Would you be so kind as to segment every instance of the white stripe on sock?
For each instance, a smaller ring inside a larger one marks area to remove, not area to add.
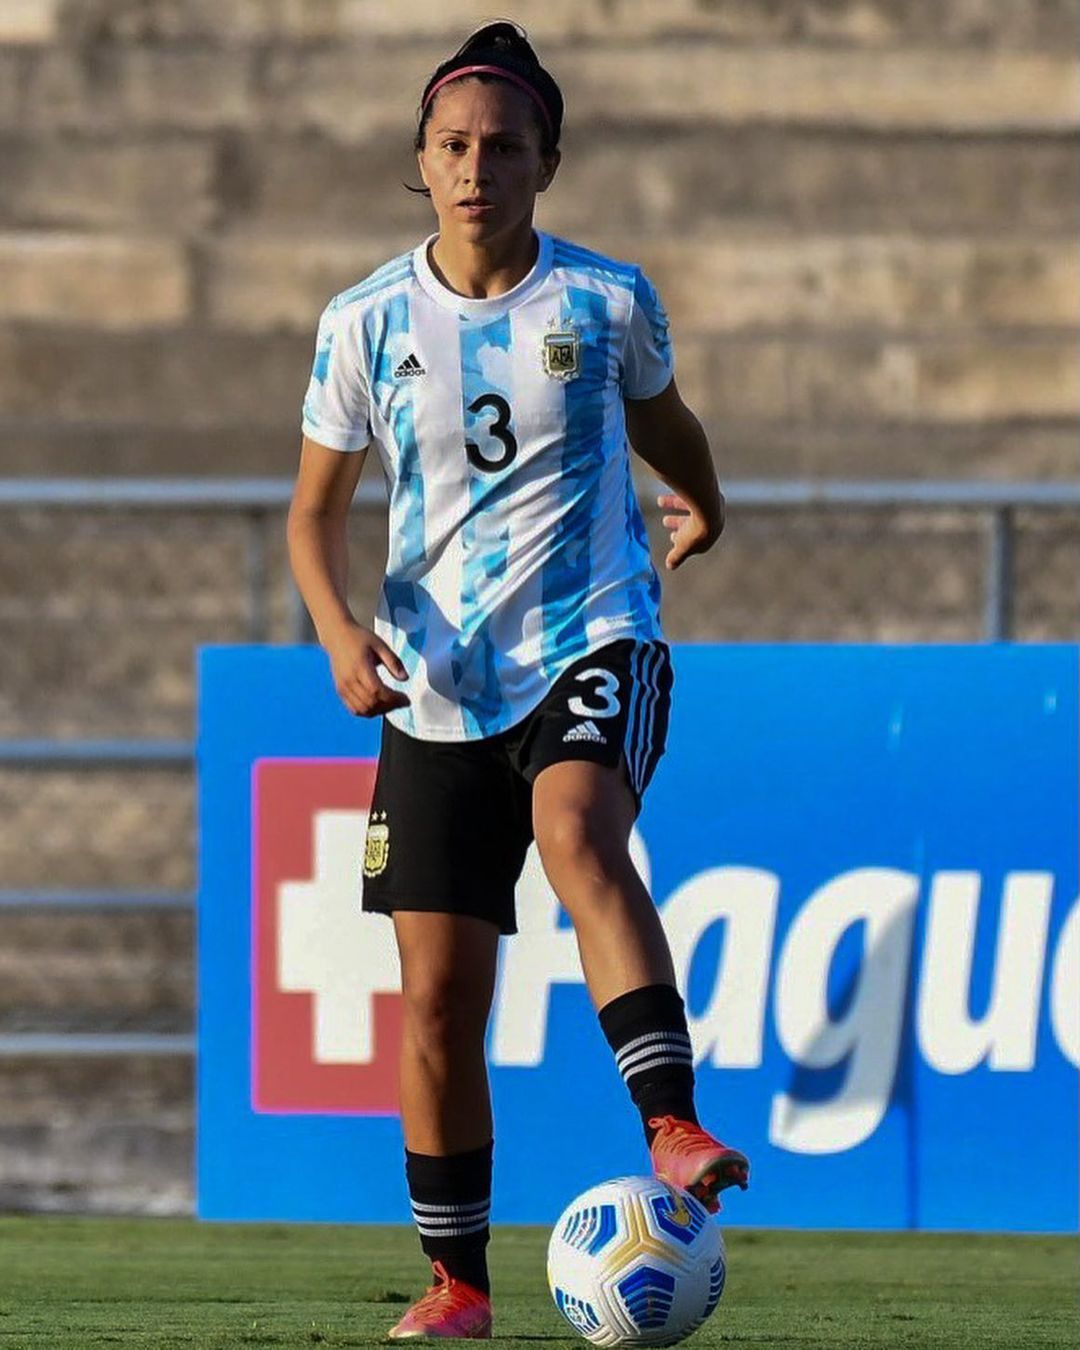
[[[414,1211],[420,1211],[429,1215],[455,1215],[470,1214],[475,1211],[487,1211],[490,1207],[490,1197],[482,1201],[458,1205],[434,1205],[412,1200],[411,1204]]]
[[[416,1225],[418,1232],[424,1236],[442,1238],[463,1236],[484,1230],[489,1225],[486,1217],[477,1222],[449,1227],[432,1227],[417,1220]]]
[[[658,1054],[666,1054],[678,1059],[683,1060],[688,1064],[692,1064],[692,1052],[689,1048],[677,1043],[664,1042],[651,1046],[645,1047],[631,1055],[625,1057],[617,1062],[617,1067],[624,1078],[628,1073],[637,1071],[641,1063],[652,1058]]]
[[[663,1030],[641,1035],[624,1044],[616,1053],[616,1061],[620,1062],[629,1054],[644,1046],[654,1044],[661,1041],[682,1045],[690,1049],[691,1043],[689,1035],[683,1032],[668,1030]]]
[[[413,1219],[418,1229],[431,1235],[441,1235],[452,1236],[462,1231],[474,1231],[487,1225],[489,1221],[489,1216],[473,1216],[468,1218],[454,1219],[443,1221],[433,1221],[422,1216],[413,1215]]]
[[[623,1074],[624,1080],[628,1082],[631,1077],[646,1071],[665,1065],[681,1065],[688,1068],[692,1068],[692,1059],[662,1055],[642,1063],[633,1065]]]

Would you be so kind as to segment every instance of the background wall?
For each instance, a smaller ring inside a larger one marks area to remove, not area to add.
[[[1077,5],[1060,0],[548,0],[511,6],[566,89],[565,167],[541,214],[544,226],[641,261],[654,274],[671,312],[684,388],[708,422],[728,474],[1073,474],[1078,464],[1070,424],[1080,405],[1073,339],[1077,316]],[[0,9],[0,124],[4,170],[0,192],[0,340],[6,472],[289,472],[314,322],[327,297],[427,232],[431,208],[399,185],[414,178],[409,147],[417,98],[427,74],[491,8],[462,0],[405,7],[359,0],[8,0]]]
[[[506,7],[526,27],[567,93],[565,164],[540,216],[543,226],[645,264],[671,310],[681,385],[706,422],[725,476],[1076,477],[1080,98],[1077,4],[1062,0],[533,0]],[[492,8],[459,0],[403,6],[360,0],[0,0],[0,475],[290,474],[317,313],[329,296],[429,230],[429,206],[406,192],[416,97],[428,73]],[[215,517],[22,513],[0,516],[0,736],[190,735],[195,645],[246,638],[244,522]],[[972,639],[979,635],[983,538],[970,519],[911,514],[777,517],[746,512],[733,519],[722,549],[667,585],[664,608],[673,638]],[[5,1060],[0,1061],[0,1202],[133,1204],[174,1208],[189,1204],[190,1074],[187,1063]],[[193,881],[192,782],[179,771],[30,771],[0,766],[0,886],[183,888]],[[192,1014],[191,921],[181,914],[0,914],[0,1029],[187,1029]],[[1074,638],[1080,626],[1080,537],[1073,517],[1017,520],[1017,632],[1024,637]],[[381,519],[363,515],[353,531],[357,609],[369,609],[385,550]],[[271,636],[286,635],[288,607],[280,532],[272,540]]]

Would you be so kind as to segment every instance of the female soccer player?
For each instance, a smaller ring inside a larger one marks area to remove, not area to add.
[[[304,414],[301,462],[288,524],[292,566],[345,705],[358,716],[385,718],[364,862],[363,908],[393,917],[405,995],[400,1091],[408,1188],[423,1250],[433,1262],[435,1284],[390,1333],[392,1337],[489,1337],[491,1316],[486,1258],[493,1134],[484,1050],[500,933],[515,932],[514,889],[531,839],[574,927],[591,998],[644,1126],[656,1174],[718,1208],[717,1192],[748,1181],[748,1161],[696,1123],[690,1038],[663,928],[627,850],[632,826],[665,742],[672,674],[658,618],[659,587],[631,480],[627,441],[673,491],[659,499],[671,538],[668,569],[712,547],[723,527],[723,504],[704,431],[676,390],[665,314],[642,271],[533,229],[534,201],[556,177],[563,98],[519,28],[503,21],[479,29],[426,83],[415,144],[419,171],[438,219],[438,232],[332,301],[322,316]],[[373,632],[355,621],[347,601],[346,516],[369,445],[375,448],[390,488],[390,550]]]

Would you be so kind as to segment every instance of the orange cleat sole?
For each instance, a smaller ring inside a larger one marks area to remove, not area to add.
[[[749,1184],[749,1165],[745,1156],[734,1150],[728,1150],[724,1155],[706,1162],[702,1170],[687,1189],[700,1201],[710,1213],[717,1213],[720,1209],[719,1193],[730,1187],[736,1186],[745,1191]]]

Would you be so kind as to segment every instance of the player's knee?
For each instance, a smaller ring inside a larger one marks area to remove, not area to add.
[[[483,1039],[488,1013],[486,1001],[478,995],[477,982],[468,971],[450,970],[429,970],[408,975],[403,982],[404,1010],[408,1031],[414,1041],[434,1052],[459,1046],[477,1038]]]
[[[612,831],[600,810],[574,804],[550,809],[535,824],[536,843],[545,869],[549,874],[566,875],[581,871],[593,877],[617,873],[624,850],[616,833]]]

